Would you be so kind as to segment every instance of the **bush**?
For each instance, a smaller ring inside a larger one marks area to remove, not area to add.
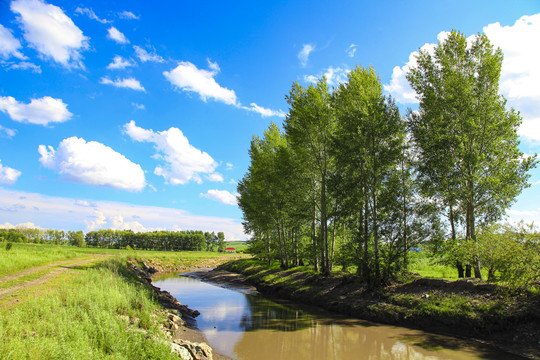
[[[6,251],[8,251],[12,249],[12,245],[13,245],[11,242],[7,242],[5,246]]]

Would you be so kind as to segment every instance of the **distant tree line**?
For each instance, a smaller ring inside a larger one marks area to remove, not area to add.
[[[131,231],[104,229],[96,231],[91,231],[85,234],[81,231],[69,231],[49,229],[21,228],[13,229],[0,229],[0,242],[5,241],[15,243],[42,243],[46,244],[84,246],[119,249],[129,246],[133,249],[170,251],[193,250],[217,251],[225,249],[225,237],[223,232],[186,231],[160,231],[135,233]]]
[[[214,233],[199,231],[165,231],[143,232],[135,233],[129,230],[117,230],[103,229],[105,230],[91,231],[85,234],[86,245],[103,248],[114,248],[116,249],[130,247],[134,249],[170,251],[178,251],[185,250],[200,251],[204,250],[209,251],[223,250],[225,247],[225,238],[223,232]]]
[[[410,69],[407,79],[418,95],[420,109],[402,116],[392,98],[383,94],[381,82],[374,69],[357,67],[351,70],[345,83],[331,89],[324,77],[315,84],[304,87],[295,82],[286,98],[290,108],[282,129],[272,123],[262,138],[254,137],[249,150],[251,162],[248,172],[238,184],[239,205],[243,213],[245,231],[251,234],[250,252],[267,261],[278,260],[283,268],[309,263],[316,270],[328,274],[336,264],[345,267],[355,264],[358,273],[366,282],[375,286],[385,282],[408,269],[408,252],[429,244],[454,266],[460,277],[471,276],[482,277],[482,259],[487,264],[478,235],[499,230],[488,227],[501,219],[518,194],[528,186],[529,170],[536,166],[536,156],[526,156],[520,151],[517,131],[522,120],[518,112],[506,109],[506,101],[499,93],[499,79],[503,56],[499,49],[494,49],[485,35],[478,35],[469,46],[463,34],[453,31],[446,40],[439,43],[433,54],[421,50],[416,65]],[[538,243],[534,240],[527,243],[538,251]],[[520,238],[510,236],[517,245]]]
[[[69,244],[79,246],[84,246],[84,233],[81,231],[69,231],[50,229],[22,228],[16,228],[14,229],[0,229],[0,241],[18,242],[25,243],[46,243],[58,245],[65,245]]]

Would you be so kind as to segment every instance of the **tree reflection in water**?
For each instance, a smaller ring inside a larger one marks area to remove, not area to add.
[[[298,309],[294,309],[262,298],[249,295],[246,295],[246,309],[240,321],[240,327],[245,331],[264,329],[288,332],[311,327],[316,325],[316,320],[308,314]]]

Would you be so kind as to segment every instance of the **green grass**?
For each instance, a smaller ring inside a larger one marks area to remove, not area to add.
[[[57,287],[55,291],[47,291],[47,296],[29,296],[23,303],[8,310],[0,310],[0,353],[3,359],[130,359],[174,359],[167,345],[160,342],[166,338],[159,328],[159,316],[154,315],[160,310],[159,304],[154,301],[151,290],[133,278],[127,268],[125,259],[114,258],[92,267],[83,267],[71,276],[64,276],[46,288]]]
[[[411,252],[409,256],[409,271],[412,273],[417,273],[423,277],[430,278],[437,278],[451,280],[457,280],[458,276],[456,268],[446,265],[438,263],[432,259],[420,252],[417,253]]]
[[[150,259],[155,262],[173,267],[186,267],[193,266],[203,259],[225,259],[232,258],[236,255],[214,252],[187,251],[179,252],[157,251],[112,249],[90,248],[82,248],[64,245],[14,243],[12,249],[8,251],[5,250],[5,243],[0,243],[0,276],[16,273],[26,269],[43,265],[58,261],[66,260],[81,257],[85,257],[91,254],[110,254],[142,259]]]
[[[226,247],[231,247],[235,248],[236,251],[243,250],[247,249],[248,245],[246,241],[226,241],[225,244]]]
[[[13,273],[21,271],[28,268],[44,265],[53,262],[70,259],[81,256],[81,253],[74,251],[72,247],[62,246],[48,245],[32,244],[14,243],[12,249],[8,251],[5,250],[4,243],[0,243],[0,276],[4,276]]]

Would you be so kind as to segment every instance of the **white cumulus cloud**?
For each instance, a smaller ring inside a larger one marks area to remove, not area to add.
[[[21,171],[2,165],[0,161],[0,184],[5,185],[13,185],[21,174]]]
[[[216,190],[210,190],[209,189],[207,193],[201,193],[200,196],[229,205],[236,205],[237,203],[237,199],[235,194],[233,194],[226,190],[220,190],[214,189]]]
[[[170,83],[182,91],[198,93],[203,101],[207,101],[208,98],[223,102],[230,105],[238,105],[236,95],[234,91],[221,86],[216,82],[214,78],[219,72],[219,68],[216,63],[208,61],[210,70],[198,69],[195,65],[190,62],[185,61],[179,63],[177,67],[170,71],[163,72],[163,74]]]
[[[119,55],[115,55],[112,62],[111,63],[107,65],[107,69],[113,70],[124,69],[128,67],[136,65],[131,60],[125,59]]]
[[[300,61],[301,66],[304,67],[307,65],[311,52],[315,49],[315,46],[311,44],[304,44],[301,50],[298,54],[297,56]]]
[[[103,186],[132,191],[141,191],[146,185],[144,173],[140,166],[132,162],[123,155],[103,144],[93,141],[86,142],[83,138],[71,137],[62,141],[56,150],[51,146],[39,145],[38,151],[41,156],[39,160],[43,166],[52,170],[63,176],[66,180],[95,186]]]
[[[0,58],[6,60],[12,57],[22,60],[27,58],[18,50],[22,47],[18,39],[15,38],[11,32],[11,30],[6,28],[0,24]]]
[[[133,90],[145,92],[145,88],[141,85],[139,81],[134,78],[127,78],[112,80],[108,77],[103,77],[99,80],[101,84],[111,85],[120,88],[128,88]]]
[[[0,111],[7,113],[13,121],[24,122],[41,125],[48,125],[49,123],[60,122],[64,122],[70,119],[72,115],[67,109],[67,105],[61,99],[57,99],[47,96],[37,99],[32,99],[30,103],[26,104],[19,102],[11,96],[6,97],[0,97]]]
[[[66,67],[83,67],[80,51],[84,50],[88,48],[88,38],[59,7],[46,3],[40,0],[16,0],[11,3],[11,10],[19,15],[18,19],[24,31],[24,37],[31,47],[35,48],[44,58],[50,58]]]
[[[112,40],[120,44],[125,44],[129,43],[129,41],[124,34],[114,27],[109,27],[107,37]]]
[[[154,52],[149,52],[144,49],[143,48],[136,45],[133,46],[133,47],[137,56],[141,62],[152,62],[161,63],[165,62],[165,60]]]
[[[167,130],[155,132],[137,126],[133,120],[124,125],[124,132],[135,141],[153,143],[157,152],[155,157],[164,161],[164,165],[158,165],[155,169],[154,174],[161,176],[168,182],[174,185],[184,184],[192,180],[198,183],[203,182],[199,174],[213,174],[218,164],[209,154],[198,149],[191,145],[186,137],[179,128],[172,127]]]

